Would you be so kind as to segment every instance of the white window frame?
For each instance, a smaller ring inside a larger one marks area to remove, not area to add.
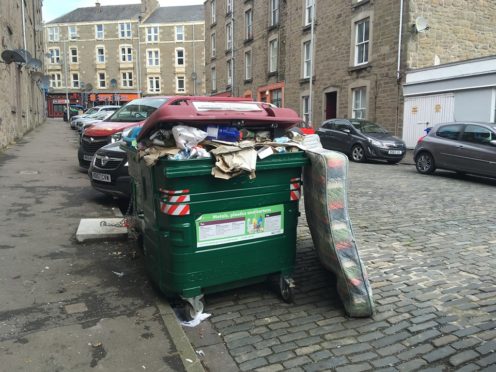
[[[147,77],[148,87],[148,93],[154,94],[162,92],[161,91],[161,81],[160,76],[156,75],[152,75],[154,76],[149,76]]]
[[[61,75],[60,73],[52,73],[50,76],[50,86],[53,88],[59,88],[62,86]]]
[[[133,77],[133,72],[131,71],[121,71],[121,75],[120,73],[121,79],[121,87],[124,88],[133,88],[134,86]]]
[[[104,39],[105,31],[105,25],[103,24],[96,24],[95,27],[95,39],[98,40],[102,40]],[[99,28],[100,25],[102,27],[101,31],[97,28]]]
[[[97,71],[97,85],[99,89],[106,89],[107,87],[107,82],[106,80],[107,76],[105,71]],[[103,75],[103,79],[101,79],[101,75]],[[103,81],[103,85],[102,83]]]
[[[159,67],[160,65],[160,50],[158,49],[147,49],[146,52],[146,63],[147,67]]]
[[[211,87],[212,91],[217,91],[217,75],[216,68],[217,67],[213,66],[211,68]]]
[[[250,80],[253,78],[252,73],[252,56],[253,58],[252,52],[250,49],[249,51],[245,51],[244,57],[245,69],[245,80]]]
[[[147,43],[159,42],[159,26],[148,26],[150,27],[146,27],[146,39]]]
[[[280,3],[279,5],[279,0],[270,0],[269,7],[270,5],[269,16],[269,25],[271,26],[275,26],[279,24],[279,9]]]
[[[269,39],[268,50],[268,59],[269,57],[268,64],[268,71],[269,73],[273,73],[278,71],[278,38],[274,38],[270,40]]]
[[[228,59],[226,62],[226,71],[227,85],[231,86],[232,85],[233,75],[233,61],[232,59]]]
[[[211,11],[211,24],[215,24],[216,22],[216,0],[211,0],[210,13]]]
[[[72,72],[71,75],[71,84],[72,88],[79,89],[80,87],[80,77],[78,72]],[[74,76],[77,75],[77,79],[74,79]]]
[[[71,47],[69,47],[69,51],[70,61],[71,64],[77,64],[79,63],[78,48],[73,46]],[[76,52],[74,56],[73,51],[75,51]]]
[[[249,40],[253,39],[253,10],[254,9],[250,8],[245,11],[245,40]]]
[[[51,47],[53,48],[49,48],[48,51],[50,55],[50,64],[60,64],[61,61],[60,56],[60,48],[56,47]],[[56,53],[51,53],[54,52]]]
[[[226,24],[226,50],[232,50],[233,42],[232,23],[233,22],[229,22],[227,23]]]
[[[186,91],[186,81],[185,76],[179,75],[181,76],[176,76],[176,93],[185,93]],[[182,81],[182,88],[180,88],[180,81]]]
[[[216,34],[214,31],[211,35],[211,57],[214,58],[216,57]]]
[[[301,97],[302,103],[302,117],[304,122],[308,124],[310,120],[310,97],[307,95],[305,95]]]
[[[226,14],[231,14],[233,9],[233,0],[226,0]]]
[[[352,88],[352,118],[359,119],[366,119],[367,115],[367,87],[363,86],[362,87]]]
[[[129,63],[133,62],[133,50],[132,45],[119,45],[119,52],[120,50],[119,59],[120,63]]]
[[[303,78],[306,79],[311,77],[312,54],[311,41],[309,40],[304,42],[303,43]]]
[[[48,27],[47,30],[47,38],[49,42],[56,42],[60,41],[60,31],[58,26],[54,26],[56,27]]]
[[[354,60],[355,66],[366,64],[369,62],[370,40],[370,18],[365,18],[355,23],[355,58]],[[361,61],[359,57],[362,50],[363,52]],[[360,32],[360,26],[363,25],[363,28]],[[369,37],[366,39],[364,38]],[[368,33],[368,35],[365,34]]]
[[[175,51],[175,66],[178,67],[184,67],[186,63],[185,49],[183,48],[176,48]],[[180,52],[182,52],[182,57],[179,56]]]
[[[95,47],[96,59],[96,63],[98,64],[102,64],[106,63],[106,53],[105,46],[103,45],[98,45]],[[101,56],[103,57],[103,61],[99,60],[100,54],[99,56],[99,52],[98,54],[99,49],[103,50],[103,54]]]
[[[68,37],[69,40],[76,40],[78,37],[77,27],[76,25],[72,25],[67,27]]]
[[[175,26],[175,41],[177,42],[181,42],[185,40],[185,29],[184,25],[179,25]]]
[[[128,39],[132,38],[132,24],[129,22],[118,23],[119,37],[121,39]]]
[[[304,22],[304,25],[307,26],[311,24],[312,22],[313,12],[314,12],[313,8],[315,4],[315,0],[304,0],[305,2]]]

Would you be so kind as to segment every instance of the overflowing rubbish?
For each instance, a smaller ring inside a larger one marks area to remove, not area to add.
[[[336,275],[338,291],[348,316],[355,317],[368,317],[374,314],[374,306],[372,293],[365,267],[362,262],[358,251],[347,209],[347,187],[348,159],[343,153],[327,150],[307,151],[311,164],[304,168],[304,200],[307,219],[315,249],[322,265]]]
[[[175,140],[177,147],[181,149],[187,149],[185,148],[193,147],[197,145],[207,137],[207,133],[197,128],[188,126],[180,125],[175,125],[172,129],[173,136]]]

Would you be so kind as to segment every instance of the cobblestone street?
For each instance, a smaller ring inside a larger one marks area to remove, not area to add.
[[[222,370],[297,371],[335,370],[339,371],[394,370],[408,371],[417,369],[438,371],[457,370],[496,370],[496,256],[496,218],[490,203],[494,200],[495,181],[438,171],[432,176],[420,176],[413,165],[351,164],[350,170],[349,208],[358,246],[369,274],[376,305],[376,313],[373,319],[351,319],[346,317],[335,288],[335,278],[321,267],[314,252],[303,212],[300,222],[296,272],[294,276],[297,285],[294,304],[288,305],[281,301],[272,287],[262,284],[206,296],[206,308],[213,316],[200,326],[187,332],[195,348],[205,354],[204,363],[211,371],[222,365]]]

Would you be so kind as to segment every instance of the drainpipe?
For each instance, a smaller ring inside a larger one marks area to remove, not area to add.
[[[398,135],[398,130],[399,118],[400,114],[399,105],[401,85],[401,58],[402,38],[403,16],[403,12],[404,0],[400,0],[400,13],[399,20],[398,41],[397,64],[397,70],[396,74],[397,86],[398,87],[397,92],[397,118],[395,126],[395,135]]]
[[[26,33],[25,12],[25,5],[24,0],[21,0],[21,6],[22,22],[23,44],[23,45],[25,52],[24,58],[27,64],[28,61],[27,58],[27,46]],[[26,112],[26,123],[28,129],[29,127],[29,115],[30,117],[29,108],[29,102],[27,98],[26,100],[26,105],[27,103]],[[26,84],[26,93],[29,89],[29,86],[30,85]],[[31,94],[27,94],[28,98]]]
[[[66,48],[67,40],[64,40],[64,53],[62,61],[63,61],[64,65],[65,84],[66,100],[67,119],[69,123],[70,121],[70,109],[69,105],[68,82],[68,61]]]
[[[231,92],[232,96],[236,96],[235,91],[235,17],[234,19],[235,4],[234,6],[235,1],[233,0],[231,6],[231,13],[232,35],[232,45],[231,66],[231,79],[232,77],[231,86]]]
[[[140,36],[140,26],[142,19],[141,14],[139,17],[138,15],[137,34],[137,63],[137,93],[139,98],[141,98],[141,51],[140,47],[141,43]]]
[[[195,35],[195,25],[193,22],[192,29],[192,33],[193,43],[192,41],[193,49],[193,71],[192,75],[193,85],[193,93],[196,97],[197,93],[197,81],[196,64]]]
[[[314,0],[312,5],[311,36],[310,44],[311,48],[311,59],[310,66],[309,97],[309,122],[310,126],[313,126],[313,88],[314,58],[315,54],[314,53],[314,33],[315,13],[316,1]]]

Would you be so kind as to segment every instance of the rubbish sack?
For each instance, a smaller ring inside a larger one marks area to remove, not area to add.
[[[180,149],[184,149],[188,147],[190,148],[195,146],[202,141],[207,137],[207,133],[197,128],[181,125],[177,125],[172,128],[173,134],[176,144]]]
[[[352,317],[368,317],[373,315],[374,309],[373,297],[366,270],[359,255],[347,209],[347,184],[348,160],[345,155],[334,151],[322,150],[307,151],[311,164],[304,167],[304,201],[307,220],[314,245],[321,263],[326,269],[332,271],[337,277],[337,288],[347,314]]]

